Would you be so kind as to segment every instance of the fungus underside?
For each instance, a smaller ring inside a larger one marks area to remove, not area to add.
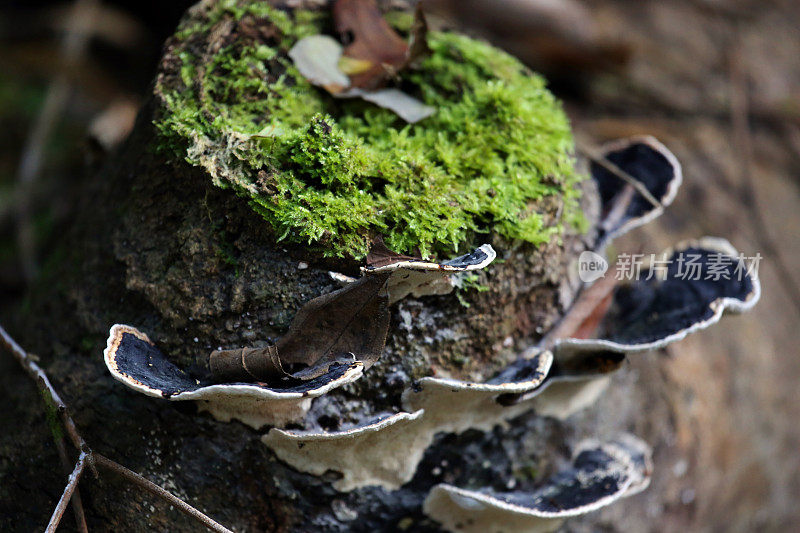
[[[461,251],[475,242],[478,234],[495,231],[506,238],[540,245],[559,235],[564,224],[581,225],[576,184],[581,178],[573,168],[572,139],[567,118],[543,81],[512,57],[484,43],[454,34],[431,32],[428,40],[433,53],[418,68],[403,72],[398,87],[437,109],[435,115],[416,124],[405,124],[396,114],[361,101],[335,99],[300,76],[286,53],[298,39],[312,34],[333,33],[328,12],[281,11],[263,3],[223,1],[208,10],[203,23],[180,25],[171,48],[173,63],[157,85],[164,104],[155,122],[160,133],[159,148],[208,170],[216,184],[242,194],[275,230],[278,239],[309,244],[327,256],[365,257],[373,237],[383,235],[389,248],[402,253],[420,252],[424,258]],[[208,46],[211,34],[219,46]],[[218,37],[227,31],[236,38]],[[553,215],[563,201],[558,219]]]

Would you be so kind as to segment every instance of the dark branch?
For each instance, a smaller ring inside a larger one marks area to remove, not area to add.
[[[76,523],[78,530],[82,533],[88,533],[88,527],[86,523],[85,515],[79,489],[76,487],[72,496],[71,500]],[[66,475],[70,475],[70,463],[67,454],[63,438],[59,436],[54,435],[54,439],[59,457]]]
[[[138,474],[104,456],[92,451],[80,435],[62,400],[50,382],[46,374],[26,351],[0,325],[0,344],[10,352],[24,369],[39,386],[45,396],[57,409],[65,429],[75,447],[80,450],[80,455],[62,496],[58,503],[49,523],[46,531],[50,533],[55,531],[65,510],[67,504],[72,498],[79,527],[85,532],[86,527],[81,504],[76,488],[81,474],[87,465],[94,471],[95,465],[99,465],[118,474],[130,482],[150,492],[176,507],[185,514],[199,521],[210,530],[220,533],[234,533],[176,496]],[[61,443],[59,455],[64,459],[66,454]]]
[[[46,529],[46,533],[54,533],[57,529],[64,512],[75,491],[81,475],[86,465],[88,454],[82,451],[72,472],[69,477],[68,482],[58,503],[54,511]]]
[[[60,397],[50,382],[46,374],[26,351],[19,346],[16,342],[6,331],[1,325],[0,327],[0,342],[17,360],[23,368],[39,386],[43,393],[47,395],[55,406],[58,411],[67,434],[75,447],[80,450],[86,451],[86,444],[80,436],[74,423],[67,411],[66,405]]]
[[[654,197],[646,187],[642,183],[625,171],[604,157],[599,155],[593,150],[585,146],[577,147],[578,152],[592,162],[599,165],[612,174],[618,177],[631,186],[650,203],[655,207],[663,207],[660,201]]]
[[[155,495],[169,503],[185,514],[196,519],[205,525],[210,530],[221,533],[234,533],[218,523],[206,515],[174,495],[140,475],[113,461],[98,453],[94,453],[95,463],[99,466],[112,471],[134,484]]]

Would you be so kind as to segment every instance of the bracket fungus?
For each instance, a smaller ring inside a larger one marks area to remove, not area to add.
[[[539,390],[505,398],[509,404],[534,402],[533,408],[539,413],[562,418],[594,402],[608,383],[608,376],[621,368],[627,354],[658,349],[718,322],[726,312],[742,312],[754,306],[760,295],[760,282],[749,273],[739,253],[725,239],[706,237],[695,241],[687,241],[661,254],[661,259],[641,271],[640,278],[617,286],[610,303],[599,317],[599,335],[595,338],[567,338],[555,340],[550,348],[553,352],[554,362],[551,372]],[[692,258],[692,277],[687,279],[686,272],[681,271],[686,258]]]
[[[410,410],[421,409],[425,411],[425,420],[433,433],[440,432],[460,433],[468,429],[479,429],[487,431],[496,425],[521,414],[528,409],[509,408],[498,402],[498,398],[506,394],[520,394],[538,389],[547,377],[552,364],[552,354],[548,351],[541,351],[513,365],[485,383],[478,383],[459,380],[426,377],[419,380],[403,393],[403,403],[405,408]]]
[[[432,377],[421,378],[404,391],[402,406],[405,410],[380,421],[337,432],[289,432],[273,428],[263,440],[282,459],[303,472],[338,471],[344,477],[334,486],[346,491],[371,483],[394,489],[411,479],[424,452],[439,432],[459,433],[469,429],[487,430],[528,411],[563,419],[593,403],[609,383],[610,375],[622,368],[627,353],[658,348],[717,321],[726,310],[741,311],[753,306],[759,294],[758,281],[745,272],[739,282],[731,281],[732,274],[743,269],[738,252],[722,239],[706,238],[682,244],[662,255],[673,266],[658,273],[643,269],[641,279],[616,286],[614,292],[595,311],[586,334],[599,329],[599,339],[566,338],[526,350],[515,362],[484,383]],[[659,195],[662,206],[672,201],[680,181],[680,167],[666,148],[652,138],[640,138],[608,144],[610,154],[618,154],[615,160],[649,186],[650,193]],[[583,513],[644,488],[642,469],[648,452],[630,453],[621,460],[626,465],[633,464],[631,455],[639,457],[637,468],[596,504],[577,505],[544,520],[551,528],[569,515]],[[629,196],[625,203],[627,216],[604,236],[604,242],[660,214],[663,207],[641,202],[633,204]],[[676,269],[679,254],[696,254],[700,256],[699,279],[684,279]],[[402,441],[406,453],[397,455],[392,447],[372,448],[364,444],[375,441],[377,430],[387,442]],[[462,489],[437,487],[431,508]],[[706,279],[710,258],[720,256],[727,267]],[[415,264],[407,259],[385,267],[372,267],[372,271]],[[528,524],[541,511],[529,509],[521,524]],[[356,457],[348,454],[350,446],[361,451]],[[595,179],[606,180],[605,174],[593,172]],[[454,531],[455,525],[442,518],[444,525]],[[494,499],[496,506],[503,507],[502,500]],[[627,447],[641,450],[642,446],[632,444]]]
[[[403,412],[380,417],[376,420],[340,431],[330,432],[312,432],[284,430],[273,428],[261,440],[274,451],[278,458],[302,471],[320,476],[332,470],[340,473],[342,477],[333,483],[334,488],[343,492],[366,486],[375,485],[394,490],[412,478],[425,450],[431,444],[432,434],[420,430],[424,413],[421,409],[413,413]]]
[[[442,483],[433,488],[424,504],[425,513],[451,531],[481,533],[491,531],[538,533],[554,531],[559,528],[565,519],[597,510],[620,499],[640,492],[648,486],[652,467],[651,452],[647,444],[630,435],[622,435],[610,442],[587,441],[579,444],[571,467],[556,474],[537,489],[529,493],[519,492],[503,493],[469,490]]]
[[[382,253],[367,258],[368,266],[362,269],[366,275],[390,274],[387,285],[387,289],[389,293],[389,304],[393,304],[409,295],[419,297],[428,295],[447,294],[453,290],[453,286],[450,280],[450,275],[464,272],[469,272],[483,269],[495,260],[496,252],[490,245],[484,244],[470,253],[442,263],[431,262],[405,256],[394,256],[385,253],[385,247],[379,249]]]
[[[572,351],[611,351],[625,353],[645,351],[660,348],[683,338],[690,333],[707,327],[719,321],[725,312],[739,313],[749,309],[759,300],[761,283],[750,273],[742,255],[723,238],[705,237],[695,241],[686,241],[665,252],[651,264],[642,269],[638,280],[619,285],[615,290],[611,304],[600,324],[600,337],[592,339],[566,339],[556,342],[552,349],[557,356]]]
[[[378,485],[391,489],[397,489],[413,477],[426,449],[431,445],[436,434],[442,432],[459,433],[472,428],[486,430],[530,408],[507,408],[495,400],[502,394],[533,390],[541,384],[548,372],[552,361],[551,352],[545,351],[536,354],[522,364],[485,383],[477,383],[428,377],[420,380],[403,394],[403,403],[408,412],[400,412],[375,422],[371,421],[346,430],[333,432],[270,430],[263,440],[281,459],[299,470],[319,475],[328,471],[340,472],[343,478],[333,485],[339,490],[347,491],[364,486]]]
[[[387,286],[389,294],[389,306],[410,295],[416,298],[424,296],[449,294],[455,288],[451,275],[469,272],[482,269],[494,261],[497,255],[491,245],[485,244],[470,253],[442,263],[436,263],[409,256],[404,256],[390,251],[381,240],[377,238],[367,258],[367,266],[362,268],[362,273],[376,274],[391,273]],[[346,286],[357,281],[357,279],[338,272],[330,271],[329,276],[341,286]]]
[[[218,383],[202,382],[191,377],[168,360],[165,356],[146,335],[134,327],[117,324],[112,326],[104,354],[105,363],[113,377],[127,386],[148,396],[163,398],[172,401],[196,400],[200,410],[208,411],[216,418],[223,421],[238,420],[257,429],[265,425],[281,425],[302,418],[310,406],[311,399],[359,378],[363,371],[363,363],[341,364],[332,365],[327,373],[314,379],[306,381],[293,381],[280,386],[250,383]]]
[[[615,238],[660,216],[666,206],[672,203],[682,182],[682,168],[676,157],[662,144],[651,136],[641,136],[606,143],[591,158],[590,172],[598,191],[601,205],[601,220],[598,226],[599,233],[596,248],[601,249]]]
[[[415,386],[420,392],[408,388],[403,396],[405,407],[413,412],[404,411],[342,431],[291,431],[273,428],[262,440],[279,458],[301,471],[319,475],[329,471],[339,472],[342,478],[334,483],[334,489],[348,491],[365,486],[378,485],[388,489],[397,489],[413,477],[426,449],[430,446],[438,433],[460,433],[469,429],[487,430],[531,409],[528,405],[505,406],[495,401],[503,392],[532,389],[543,380],[545,372],[537,372],[535,378],[529,381],[491,384],[427,378]],[[547,368],[552,358],[548,351],[535,359],[537,365]]]
[[[106,351],[106,364],[116,379],[145,394],[176,400],[194,399],[221,421],[236,418],[256,428],[273,426],[261,439],[280,460],[303,472],[319,476],[331,471],[340,474],[332,487],[343,492],[370,485],[395,490],[412,479],[424,454],[439,433],[460,433],[470,429],[488,431],[526,412],[563,419],[594,402],[631,353],[662,347],[719,320],[726,311],[738,312],[751,308],[759,298],[760,287],[735,249],[723,239],[705,238],[680,244],[643,269],[639,279],[611,285],[607,296],[599,299],[585,287],[567,314],[589,301],[591,314],[560,339],[560,328],[520,354],[515,361],[486,381],[471,381],[432,376],[421,377],[405,389],[394,411],[368,415],[333,432],[302,427],[313,398],[360,378],[379,359],[390,323],[388,306],[410,296],[445,294],[453,290],[450,275],[483,269],[493,262],[497,254],[488,243],[465,255],[439,263],[393,252],[379,239],[374,241],[358,280],[335,272],[329,273],[343,288],[310,300],[297,313],[286,335],[266,348],[244,348],[213,352],[209,362],[216,379],[262,381],[258,383],[213,383],[196,381],[171,363],[144,334],[129,326],[113,326]],[[648,447],[629,435],[610,443],[582,444],[570,469],[561,472],[533,493],[503,493],[465,489],[445,484],[434,487],[424,504],[425,513],[451,531],[484,531],[501,526],[504,531],[551,531],[566,518],[597,509],[646,488],[651,470]],[[595,250],[601,250],[615,237],[658,216],[673,199],[681,180],[680,166],[667,148],[648,136],[605,144],[601,161],[591,165],[603,211]],[[683,256],[692,256],[693,279],[685,277]],[[279,429],[290,422],[301,424],[299,429]]]
[[[389,324],[388,302],[393,294],[392,303],[411,293],[420,294],[427,288],[455,273],[482,269],[495,259],[496,254],[490,245],[483,245],[472,252],[443,263],[436,263],[394,254],[380,242],[376,247],[376,254],[368,261],[374,264],[363,269],[363,277],[336,291],[314,298],[303,306],[296,315],[287,333],[274,344],[261,348],[243,348],[213,351],[207,359],[214,382],[194,379],[171,362],[144,333],[131,326],[115,325],[111,328],[104,356],[107,367],[115,378],[133,389],[150,396],[167,398],[172,401],[197,400],[201,409],[208,411],[216,418],[225,421],[235,418],[257,429],[266,425],[281,426],[302,420],[310,407],[312,398],[320,396],[335,388],[356,380],[380,357]],[[290,373],[283,369],[285,365],[304,365],[300,370]]]
[[[394,490],[412,478],[424,453],[439,432],[459,433],[471,428],[486,431],[528,411],[563,419],[592,403],[608,384],[610,374],[620,369],[628,353],[658,348],[717,321],[726,310],[741,311],[752,306],[759,297],[759,282],[746,274],[738,283],[729,278],[743,268],[737,252],[725,240],[708,238],[684,243],[664,254],[671,266],[654,276],[645,268],[641,280],[617,286],[609,303],[596,318],[599,338],[567,338],[555,340],[550,347],[532,347],[493,378],[481,383],[439,377],[423,377],[402,393],[402,411],[380,416],[338,431],[284,430],[273,427],[262,440],[284,462],[316,476],[332,470],[342,475],[333,485],[342,492],[373,484]],[[248,357],[260,356],[260,362],[274,358],[279,369],[283,363],[305,363],[309,366],[292,377],[314,377],[283,389],[251,384],[200,384],[169,363],[144,334],[125,326],[114,326],[105,359],[114,376],[140,392],[173,400],[192,399],[205,400],[205,408],[221,419],[238,418],[256,427],[301,421],[313,397],[359,378],[380,354],[388,322],[386,306],[408,296],[439,294],[452,290],[448,275],[485,268],[497,257],[489,244],[447,262],[436,263],[394,253],[376,240],[359,280],[338,276],[344,288],[312,300],[298,312],[287,335],[270,348],[230,350],[242,362],[240,370],[257,366],[246,362]],[[490,496],[443,485],[435,488],[425,505],[431,515],[454,529],[443,510],[471,499],[481,507],[473,527],[509,513],[528,527],[533,521],[549,528],[566,517],[591,510],[629,493],[636,477],[620,447],[600,447],[591,453],[606,455],[604,465],[626,465],[613,473],[614,490],[596,501],[553,511],[518,504],[519,497]],[[606,155],[647,185],[651,194],[659,194],[661,206],[670,202],[680,181],[680,166],[664,147],[650,137],[610,144]],[[593,170],[601,195],[606,191],[606,215],[623,205],[626,213],[600,239],[607,244],[613,237],[658,215],[662,207],[610,192],[612,186],[606,173]],[[681,254],[697,255],[698,281],[679,278],[676,257]],[[588,451],[576,458],[575,468],[558,479],[586,474]],[[705,278],[712,257],[722,257],[726,266],[711,279]],[[361,335],[342,335],[353,321]],[[604,479],[599,467],[584,478]],[[356,359],[348,364],[341,359],[342,351]],[[573,489],[593,492],[591,482]],[[379,330],[378,338],[365,332]]]

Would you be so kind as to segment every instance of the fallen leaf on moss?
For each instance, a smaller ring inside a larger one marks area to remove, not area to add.
[[[342,56],[342,47],[336,40],[329,36],[323,35],[312,35],[299,40],[291,49],[288,54],[301,74],[313,84],[324,88],[332,94],[339,94],[350,86],[350,78],[339,69],[339,61]]]
[[[357,88],[347,92],[355,96],[360,96],[361,98],[378,106],[392,111],[408,123],[415,123],[434,114],[436,109],[424,104],[420,101],[397,89],[389,88],[371,92],[363,91]]]
[[[414,123],[430,116],[435,112],[434,108],[423,103],[398,89],[389,88],[370,92],[357,87],[350,87],[350,80],[342,70],[342,65],[354,72],[362,71],[366,65],[363,61],[351,59],[341,62],[342,46],[330,36],[316,35],[300,39],[288,53],[300,73],[313,84],[323,88],[337,98],[359,98],[394,112],[408,123]]]
[[[348,76],[351,76],[365,72],[371,68],[372,68],[372,63],[367,60],[362,60],[343,56],[339,58],[337,65],[339,69]]]
[[[386,21],[374,0],[337,0],[333,7],[333,14],[336,31],[341,35],[344,41],[353,39],[344,50],[344,57],[370,63],[370,67],[350,76],[352,87],[371,90],[381,87],[407,64],[409,53],[409,46]]]

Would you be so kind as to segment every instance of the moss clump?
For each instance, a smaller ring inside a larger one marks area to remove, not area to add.
[[[471,246],[477,234],[495,231],[505,237],[537,244],[546,242],[577,214],[575,184],[579,178],[573,169],[571,132],[565,114],[540,77],[528,71],[516,59],[484,43],[454,34],[433,32],[429,37],[432,53],[419,68],[402,73],[398,86],[437,109],[435,115],[411,126],[391,112],[360,101],[335,99],[307,82],[297,71],[286,53],[303,36],[331,31],[328,12],[282,11],[257,2],[225,1],[213,5],[201,21],[178,28],[156,89],[164,104],[156,124],[162,134],[161,145],[193,164],[205,167],[219,186],[230,187],[250,200],[252,206],[275,228],[278,238],[311,244],[327,255],[363,257],[373,236],[381,233],[390,247],[400,252],[420,251],[425,257]],[[542,207],[564,203],[561,220],[546,220]]]

